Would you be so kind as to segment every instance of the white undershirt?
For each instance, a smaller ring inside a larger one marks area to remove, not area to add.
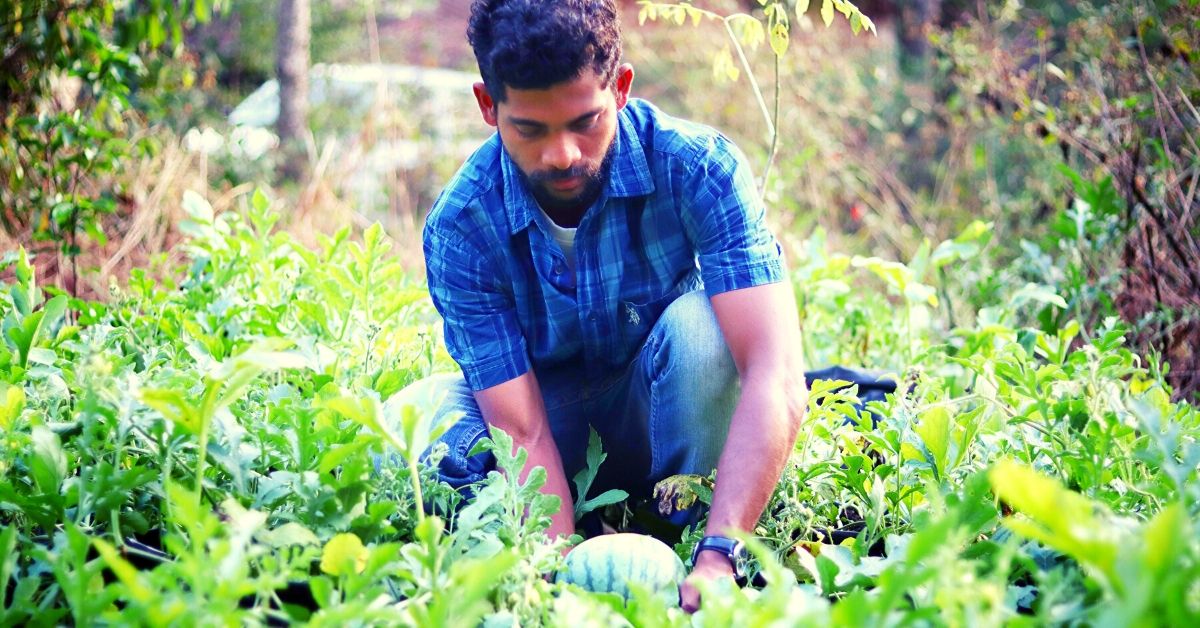
[[[544,220],[542,222],[549,231],[554,240],[558,243],[564,254],[566,263],[572,274],[575,269],[574,242],[577,228],[565,228],[560,226],[553,221],[543,209],[539,205],[538,210]]]

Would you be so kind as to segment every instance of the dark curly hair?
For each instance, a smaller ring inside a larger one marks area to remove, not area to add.
[[[620,57],[621,41],[618,13],[615,0],[473,0],[467,35],[476,57],[484,83],[495,101],[504,102],[506,98],[505,88],[528,89],[543,89],[577,78],[587,66],[593,69],[603,85],[610,86]]]

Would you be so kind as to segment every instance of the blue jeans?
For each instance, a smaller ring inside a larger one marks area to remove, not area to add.
[[[610,488],[622,488],[635,497],[647,497],[655,483],[674,474],[708,474],[714,469],[724,444],[739,390],[739,377],[705,292],[701,290],[683,294],[665,310],[648,335],[645,344],[627,368],[595,381],[588,381],[579,365],[535,371],[546,408],[551,432],[560,453],[568,482],[585,466],[589,426],[596,428],[608,456],[591,491],[592,496]],[[444,390],[444,397],[434,421],[452,412],[464,414],[440,439],[449,449],[441,460],[438,469],[441,479],[458,489],[482,480],[496,465],[491,452],[467,456],[477,442],[489,432],[471,391],[460,375],[437,375],[416,384]]]

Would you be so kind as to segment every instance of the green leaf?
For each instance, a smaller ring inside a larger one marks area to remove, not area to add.
[[[638,16],[639,26],[644,25],[647,20],[651,20],[652,21],[657,19],[657,14],[656,7],[650,3],[642,3]]]
[[[733,59],[730,47],[727,45],[713,55],[713,73],[714,79],[721,81],[726,80],[732,82],[737,81],[740,75],[740,70]]]
[[[270,207],[270,200],[262,188],[256,188],[251,198],[251,207],[257,212],[264,212]]]
[[[629,496],[626,491],[617,489],[611,489],[598,496],[588,500],[576,506],[577,519],[581,515],[591,511],[624,501]]]
[[[776,23],[771,29],[770,44],[772,49],[776,56],[782,57],[787,52],[789,41],[789,33],[787,25],[782,23]]]
[[[810,0],[798,0],[796,6],[796,14],[798,18],[802,18],[807,12],[810,4]]]
[[[308,579],[309,586],[311,590],[313,598],[319,608],[327,608],[336,603],[334,596],[334,586],[332,580],[326,576],[315,576]]]
[[[182,207],[191,219],[203,225],[211,226],[215,218],[213,209],[209,203],[201,196],[195,192],[190,190],[186,190],[183,195],[182,202]]]
[[[124,559],[114,547],[101,538],[91,538],[92,544],[110,569],[124,585],[126,594],[138,602],[144,604],[149,604],[156,596],[134,566]]]
[[[821,11],[821,17],[826,27],[829,27],[832,23],[834,16],[833,0],[823,0]]]
[[[296,522],[289,522],[277,528],[259,534],[259,536],[263,542],[272,547],[279,548],[299,545],[306,546],[314,546],[320,544],[318,537],[306,527]]]
[[[958,522],[954,516],[947,516],[935,520],[932,524],[917,531],[908,542],[905,551],[905,560],[911,564],[917,564],[931,556],[940,549],[945,547],[946,541],[950,536]]]
[[[42,309],[27,315],[18,324],[10,326],[6,320],[5,336],[11,341],[11,345],[18,351],[19,360],[18,364],[23,367],[28,365],[29,356],[34,347],[39,345],[44,331],[53,327],[64,316],[68,303],[68,296],[60,295],[48,301]],[[17,295],[20,291],[13,291],[13,297]]]
[[[869,31],[877,35],[876,27],[872,20],[866,15],[860,12],[859,14],[860,20],[864,29]]]
[[[955,242],[962,244],[972,243],[981,246],[991,240],[993,232],[994,222],[984,222],[979,220],[975,220],[958,235],[954,239]]]
[[[49,429],[38,425],[33,430],[31,436],[33,448],[30,464],[30,471],[40,491],[44,494],[58,494],[67,472],[67,459],[58,435]]]
[[[904,294],[912,277],[912,271],[906,266],[898,262],[885,260],[877,257],[869,257],[855,256],[851,262],[854,267],[866,268],[899,293]]]
[[[766,38],[766,31],[763,23],[756,18],[752,16],[744,14],[736,14],[727,18],[727,22],[739,41],[745,46],[751,49],[756,49]]]
[[[352,533],[342,533],[334,536],[324,546],[320,566],[322,572],[334,576],[346,576],[361,573],[365,568],[369,553],[358,536]]]
[[[363,426],[385,438],[389,443],[402,453],[407,453],[407,448],[401,440],[389,427],[382,424],[379,417],[380,411],[378,401],[371,397],[338,396],[325,399],[319,399],[314,403],[317,407],[334,411],[348,419]]]
[[[1169,568],[1179,560],[1183,548],[1188,546],[1190,537],[1189,530],[1190,526],[1187,514],[1182,504],[1174,503],[1161,510],[1143,529],[1141,535],[1144,543],[1143,562],[1151,573],[1160,577],[1166,573]]]
[[[179,391],[172,389],[142,389],[138,395],[141,402],[147,406],[161,413],[166,419],[183,428],[193,435],[198,435],[201,430],[201,420],[195,409],[195,402]]]
[[[354,442],[347,444],[335,446],[321,455],[318,471],[323,474],[329,473],[350,458],[358,455],[373,443],[378,441],[376,438],[359,436]]]
[[[26,397],[23,386],[11,386],[7,384],[0,383],[0,387],[3,391],[3,397],[0,401],[0,433],[6,432],[12,428],[25,407]]]
[[[1010,307],[1015,309],[1031,301],[1052,305],[1061,309],[1067,309],[1068,305],[1064,299],[1060,296],[1049,286],[1030,282],[1015,292],[1010,300]]]
[[[6,525],[0,535],[0,589],[7,591],[10,578],[14,572],[19,558],[19,554],[16,549],[18,526],[14,525]],[[0,603],[0,607],[5,606]]]
[[[602,451],[602,442],[596,430],[589,426],[589,439],[586,454],[586,466],[578,472],[573,479],[575,485],[578,498],[575,509],[575,517],[576,521],[589,510],[582,509],[591,486],[599,470],[600,466],[608,455]]]
[[[839,564],[826,555],[826,548],[830,548],[834,546],[822,546],[822,553],[816,557],[815,562],[820,586],[821,590],[824,595],[830,595],[837,591],[836,578],[840,570]]]
[[[923,443],[931,458],[930,462],[936,465],[939,475],[944,477],[948,464],[948,456],[953,424],[949,411],[945,406],[936,406],[921,414],[919,422],[914,431],[921,437]]]
[[[462,413],[446,413],[438,414],[449,388],[459,377],[454,374],[441,374],[416,381],[391,396],[382,406],[383,418],[392,426],[399,425],[406,455],[418,456],[424,451],[462,417]],[[435,418],[439,419],[436,426],[433,422]]]
[[[1114,524],[1099,517],[1097,513],[1104,512],[1101,505],[1065,488],[1056,480],[1043,476],[1032,469],[1011,460],[1003,460],[995,465],[987,475],[997,496],[1028,519],[1006,518],[1004,524],[1016,533],[1037,541],[1068,555],[1089,568],[1106,584],[1119,592],[1121,587],[1115,566],[1123,545],[1118,529]]]
[[[70,299],[65,295],[58,295],[47,302],[43,308],[44,316],[42,322],[42,328],[53,327],[64,316]]]

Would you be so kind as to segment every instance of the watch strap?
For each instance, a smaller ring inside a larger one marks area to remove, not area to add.
[[[744,580],[745,576],[744,570],[745,554],[744,544],[739,540],[717,535],[709,535],[700,540],[694,548],[691,558],[691,563],[694,568],[699,553],[706,550],[718,552],[728,559],[733,569],[735,578],[740,582]]]

